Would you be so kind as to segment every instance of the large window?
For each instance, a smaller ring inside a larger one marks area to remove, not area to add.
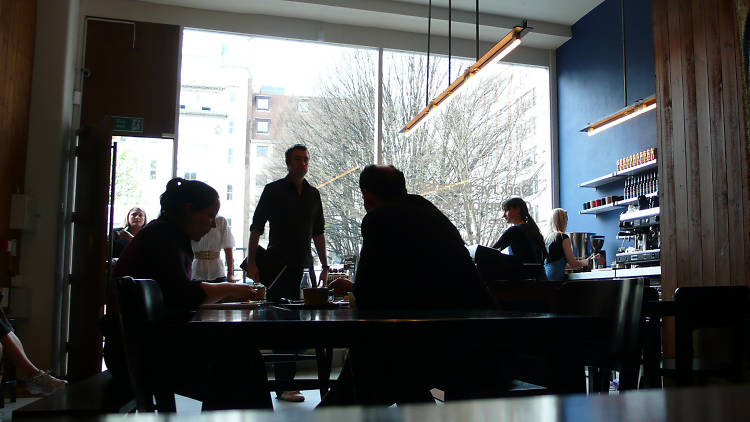
[[[468,244],[491,245],[506,227],[501,206],[502,201],[512,196],[521,196],[546,219],[552,204],[549,174],[550,153],[548,91],[548,71],[544,68],[504,64],[493,65],[474,78],[446,104],[434,112],[428,121],[407,136],[400,131],[419,111],[473,62],[453,58],[449,75],[447,57],[431,57],[429,95],[426,94],[427,67],[425,55],[387,51],[384,55],[383,114],[384,122],[383,155],[385,164],[392,164],[404,171],[409,191],[426,197],[445,213],[458,228]]]
[[[301,142],[309,148],[311,158],[307,181],[320,189],[326,220],[326,233],[330,263],[339,263],[345,256],[358,254],[361,242],[359,227],[364,213],[357,177],[362,167],[375,162],[378,92],[378,50],[189,30],[184,30],[177,174],[193,173],[217,189],[224,200],[220,214],[235,221],[232,230],[238,245],[246,245],[250,221],[264,184],[285,176],[284,152],[290,146]],[[426,92],[426,55],[385,50],[383,57],[383,131],[382,150],[383,164],[394,164],[406,173],[409,192],[423,195],[437,205],[457,226],[468,244],[491,244],[505,227],[500,203],[509,196],[523,196],[537,216],[544,221],[551,208],[548,72],[545,68],[500,64],[484,71],[466,91],[456,96],[448,107],[406,138],[400,130],[430,100],[446,87],[450,81],[471,62],[453,58],[449,74],[447,58],[433,56],[431,62],[429,96]]]

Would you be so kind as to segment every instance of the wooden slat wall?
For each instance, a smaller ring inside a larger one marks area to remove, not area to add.
[[[29,110],[31,89],[31,79],[34,50],[36,11],[36,1],[0,0],[0,239],[18,238],[18,234],[9,230],[10,199],[13,192],[23,192],[25,173],[26,154],[28,138]],[[11,266],[16,267],[17,261],[11,262],[7,253],[0,253],[0,287],[9,286],[9,277],[15,271]]]
[[[675,288],[682,286],[732,284],[750,285],[750,233],[748,195],[748,159],[743,102],[742,60],[734,0],[652,0],[654,30],[659,160],[662,245],[662,284],[665,298],[672,298]]]

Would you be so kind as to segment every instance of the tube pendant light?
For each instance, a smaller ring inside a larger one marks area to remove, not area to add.
[[[408,135],[427,121],[431,116],[435,114],[436,109],[441,106],[446,107],[449,102],[459,89],[466,85],[469,80],[474,77],[483,69],[487,67],[491,64],[498,63],[512,51],[520,45],[523,32],[528,29],[526,21],[523,21],[522,25],[516,26],[484,55],[468,68],[464,73],[460,75],[440,94],[425,106],[400,132]],[[428,36],[428,58],[430,53],[429,48],[429,33]],[[478,26],[478,11],[477,13],[477,28]],[[477,36],[477,44],[480,42]]]
[[[626,106],[622,109],[580,130],[582,132],[586,132],[589,136],[593,136],[606,130],[629,120],[647,112],[655,109],[657,105],[655,95],[645,99],[641,99],[629,105],[627,87],[627,73],[626,50],[625,25],[624,0],[621,0],[622,43],[623,71],[623,82],[624,102]]]

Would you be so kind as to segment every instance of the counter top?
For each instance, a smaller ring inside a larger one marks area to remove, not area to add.
[[[645,267],[626,269],[608,269],[594,270],[587,272],[571,273],[567,276],[569,280],[581,280],[604,279],[636,277],[655,277],[661,275],[661,266],[654,266],[652,267]]]

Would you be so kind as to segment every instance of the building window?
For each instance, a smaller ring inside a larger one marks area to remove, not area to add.
[[[226,218],[227,223],[227,227],[230,232],[232,228],[232,218]]]
[[[234,133],[235,123],[233,121],[229,121],[228,126],[228,133],[230,134]]]
[[[299,112],[308,112],[309,110],[309,104],[308,100],[301,100],[298,102],[298,106],[297,108]]]
[[[184,179],[187,180],[195,180],[197,179],[197,175],[196,172],[185,172],[184,175]]]
[[[233,162],[233,148],[229,147],[227,153],[227,164],[231,165]]]
[[[230,184],[228,184],[227,187],[227,193],[226,197],[227,201],[231,201],[233,198],[233,186]]]
[[[211,107],[205,106],[204,106],[200,108],[202,109],[200,110],[205,111],[211,111]]]
[[[256,146],[256,156],[259,157],[267,157],[268,155],[268,146],[263,145],[260,145]]]
[[[156,178],[157,161],[156,160],[152,160],[150,163],[150,170],[149,177],[151,180],[155,180]]]
[[[269,133],[271,119],[256,119],[256,133],[261,134],[265,134]]]
[[[270,110],[270,97],[262,96],[257,96],[255,97],[256,103],[256,110],[263,110],[267,111]]]

